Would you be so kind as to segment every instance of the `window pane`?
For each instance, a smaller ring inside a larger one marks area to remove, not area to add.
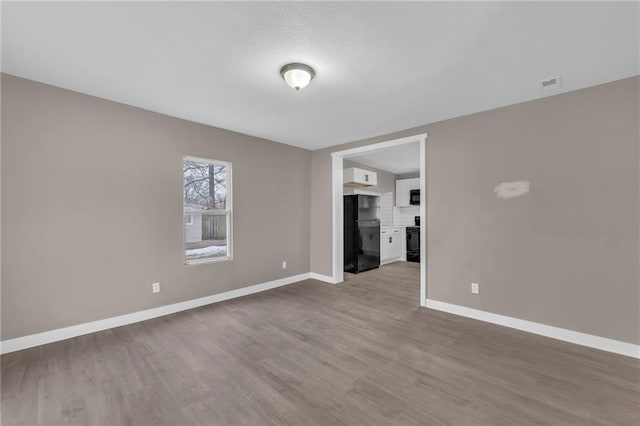
[[[185,250],[186,260],[197,260],[215,257],[223,257],[227,256],[227,214],[220,214],[204,213],[193,215],[194,219],[194,225],[190,227],[196,230],[196,232],[191,232],[187,231],[187,238]]]
[[[217,209],[226,210],[227,182],[227,173],[226,166],[222,164],[214,164],[185,160],[184,165],[184,206],[203,210],[212,210]]]
[[[185,246],[185,261],[195,261],[228,256],[228,241],[227,180],[227,168],[226,164],[204,162],[185,159],[183,166],[184,188]]]

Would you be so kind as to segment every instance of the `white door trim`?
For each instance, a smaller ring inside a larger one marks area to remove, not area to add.
[[[420,215],[421,224],[420,233],[420,248],[421,252],[420,273],[420,298],[419,305],[424,307],[427,296],[427,274],[426,253],[427,249],[426,232],[426,144],[428,133],[416,135],[358,147],[331,153],[332,159],[332,197],[333,201],[332,222],[332,274],[334,283],[340,283],[344,281],[343,263],[343,159],[363,153],[369,153],[409,143],[419,142],[420,158],[420,188],[421,192]]]

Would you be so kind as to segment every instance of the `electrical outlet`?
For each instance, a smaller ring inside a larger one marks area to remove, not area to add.
[[[479,284],[477,283],[471,283],[471,292],[474,294],[479,294]]]
[[[152,293],[159,293],[160,291],[160,283],[158,282],[156,282],[152,284]]]
[[[283,261],[282,262],[282,269],[286,269],[287,267],[287,261],[285,260]]]

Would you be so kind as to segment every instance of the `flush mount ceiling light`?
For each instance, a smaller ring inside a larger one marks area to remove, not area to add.
[[[292,63],[285,65],[281,68],[280,73],[282,77],[289,86],[297,91],[306,87],[311,81],[315,74],[314,70],[308,65],[300,63]]]

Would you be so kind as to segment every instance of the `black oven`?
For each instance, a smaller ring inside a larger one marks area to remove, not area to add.
[[[420,262],[420,227],[406,227],[406,260],[410,262]]]
[[[413,189],[415,190],[410,190],[410,197],[409,201],[410,205],[420,205],[420,190],[418,189]]]

